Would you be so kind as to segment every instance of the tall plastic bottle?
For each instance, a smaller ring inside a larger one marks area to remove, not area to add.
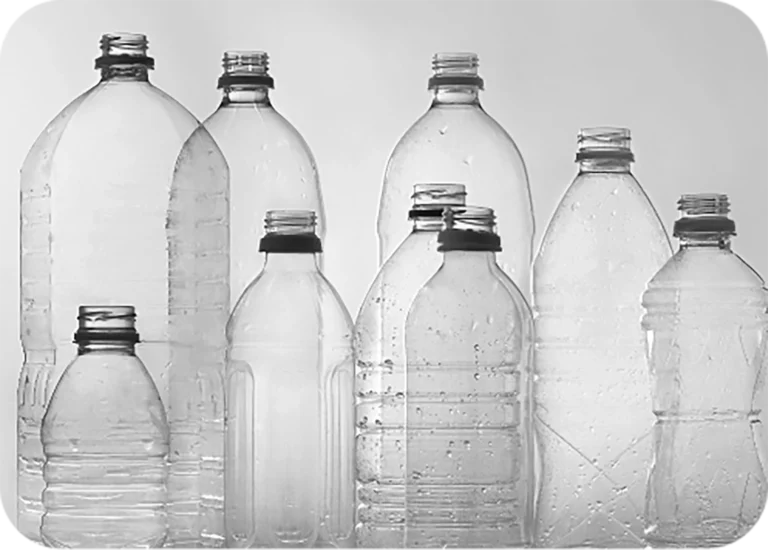
[[[404,539],[404,444],[405,340],[405,322],[407,313],[416,294],[441,265],[441,258],[437,251],[439,233],[443,226],[443,210],[447,207],[465,205],[465,186],[458,184],[424,183],[413,186],[413,204],[407,215],[412,221],[412,231],[382,267],[367,293],[357,317],[354,338],[356,365],[355,379],[357,402],[356,408],[357,444],[356,456],[358,477],[357,495],[358,503],[357,545],[365,547],[387,547],[400,546]],[[400,521],[393,521],[389,514],[394,514]]]
[[[315,213],[307,211],[269,211],[266,218],[266,233],[261,240],[260,251],[267,253],[263,270],[248,286],[234,309],[227,328],[228,346],[226,398],[226,496],[227,542],[229,547],[354,547],[354,366],[351,319],[336,291],[320,272],[316,260],[323,247],[315,232]]]
[[[653,547],[720,547],[738,540],[754,526],[764,509],[768,487],[760,455],[761,371],[767,368],[765,348],[768,343],[768,319],[764,280],[731,249],[731,237],[736,234],[734,221],[728,218],[729,206],[728,196],[718,194],[683,195],[678,203],[681,214],[675,225],[674,236],[680,239],[680,249],[649,282],[643,300],[650,370],[653,387],[653,411],[655,415],[653,461],[648,482],[646,517],[646,538]]]
[[[72,102],[46,127],[29,152],[21,170],[21,336],[24,358],[18,387],[18,526],[22,534],[39,541],[43,457],[39,434],[42,415],[60,373],[74,356],[70,337],[75,328],[72,312],[81,304],[133,304],[144,328],[137,348],[165,403],[170,404],[168,369],[175,348],[173,332],[187,325],[187,320],[170,324],[169,311],[190,320],[199,303],[212,313],[205,334],[224,336],[228,296],[222,299],[229,281],[212,282],[219,270],[228,269],[226,213],[214,212],[219,201],[225,202],[228,174],[225,160],[208,132],[194,132],[200,124],[185,108],[149,82],[149,73],[155,62],[148,54],[146,36],[119,32],[101,37],[102,54],[95,63],[102,76],[99,82]],[[198,291],[214,297],[204,304],[195,297]],[[178,253],[182,245],[197,252],[183,257]],[[173,210],[190,197],[195,205]],[[189,300],[180,300],[178,292],[186,292]],[[205,290],[196,283],[209,280]],[[185,154],[178,160],[183,145]]]
[[[578,140],[579,173],[565,193],[544,236],[533,269],[533,306],[535,321],[535,420],[541,469],[537,504],[535,544],[546,547],[643,547],[643,508],[646,476],[650,462],[653,419],[642,329],[638,323],[642,315],[641,297],[647,282],[671,256],[670,241],[654,208],[630,170],[632,156],[629,130],[617,128],[592,128],[581,130]]]
[[[274,79],[269,73],[269,58],[265,51],[226,51],[223,56],[223,72],[217,85],[222,91],[222,99],[218,108],[203,123],[222,150],[230,168],[230,188],[231,258],[230,271],[232,307],[260,268],[262,259],[253,253],[262,235],[262,222],[268,210],[311,210],[317,213],[317,235],[324,240],[326,227],[324,207],[316,162],[309,147],[299,132],[272,104],[269,91],[274,88]],[[321,268],[323,259],[321,254],[317,259]]]
[[[446,210],[446,223],[439,239],[444,258],[442,266],[417,294],[407,316],[405,338],[407,352],[405,406],[406,411],[405,468],[405,547],[512,547],[529,545],[532,514],[532,442],[525,384],[526,314],[496,268],[494,254],[500,250],[500,238],[493,232],[494,218],[492,209],[475,207]]]
[[[498,233],[507,246],[499,255],[498,264],[513,280],[527,299],[530,294],[530,269],[535,228],[531,195],[526,169],[518,148],[510,136],[481,106],[480,93],[484,88],[484,81],[478,74],[478,56],[473,53],[436,53],[433,59],[433,75],[427,84],[433,95],[431,106],[405,133],[395,147],[387,163],[380,199],[377,224],[379,243],[379,266],[383,264],[408,234],[409,228],[401,213],[407,210],[412,187],[415,182],[453,182],[463,184],[474,203],[494,205],[499,219]]]
[[[167,459],[169,448],[169,431],[164,408],[154,382],[135,351],[139,336],[134,327],[136,315],[132,306],[80,306],[79,311],[79,328],[75,335],[78,356],[64,371],[44,416],[41,431],[45,457],[44,472],[44,511],[41,530],[42,541],[46,546],[62,548],[159,548],[165,543],[167,532],[166,501]]]

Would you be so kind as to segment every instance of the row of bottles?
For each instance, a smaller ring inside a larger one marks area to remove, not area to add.
[[[619,453],[628,463],[575,488],[562,508],[552,505],[564,489],[551,481],[556,475],[541,417],[553,424],[563,420],[540,404],[542,386],[530,379],[533,319],[520,291],[495,263],[501,246],[492,209],[458,204],[443,207],[442,224],[435,219],[441,204],[462,202],[461,185],[416,185],[412,232],[400,248],[435,258],[418,287],[391,285],[387,293],[378,277],[353,329],[347,309],[317,266],[322,244],[315,232],[315,214],[307,211],[269,211],[260,248],[266,258],[262,272],[249,284],[234,309],[227,328],[225,473],[226,539],[228,547],[437,547],[566,547],[719,546],[740,538],[758,519],[765,501],[765,480],[756,439],[759,412],[752,407],[765,352],[766,302],[761,280],[729,248],[735,226],[727,216],[727,197],[715,195],[686,195],[679,201],[682,215],[674,227],[682,247],[646,285],[642,330],[647,331],[655,424],[637,421],[653,438],[644,452],[637,443]],[[135,354],[134,307],[92,306],[79,308],[78,357],[65,371],[44,417],[41,431],[46,461],[42,542],[53,547],[159,547],[166,538],[166,463],[170,436],[162,402],[149,374]],[[403,362],[355,363],[355,357],[375,356],[382,338],[366,338],[371,328],[387,327],[404,356]],[[614,420],[600,415],[582,433],[622,434]],[[548,541],[564,521],[580,539]],[[545,459],[536,488],[534,436]],[[720,368],[726,361],[741,368],[741,374]],[[740,348],[728,343],[735,331]],[[642,411],[628,400],[629,412]],[[587,504],[572,505],[583,494]]]
[[[483,84],[475,54],[437,54],[433,61],[432,104],[397,144],[386,167],[378,213],[379,270],[354,323],[337,293],[322,273],[322,245],[326,222],[316,163],[304,139],[271,105],[267,54],[260,52],[225,52],[221,105],[202,123],[148,81],[153,64],[144,35],[115,34],[102,37],[101,81],[62,111],[39,137],[22,167],[21,312],[24,363],[19,381],[18,450],[18,527],[26,536],[52,546],[148,547],[403,546],[573,546],[714,545],[736,540],[755,523],[765,503],[766,483],[759,453],[759,403],[756,397],[767,350],[768,306],[761,279],[729,249],[734,227],[723,195],[685,195],[675,230],[682,247],[676,255],[655,210],[629,168],[633,158],[628,130],[595,127],[579,133],[579,172],[557,208],[533,263],[534,220],[526,170],[515,142],[479,105]],[[78,312],[77,348],[71,345],[74,312]]]

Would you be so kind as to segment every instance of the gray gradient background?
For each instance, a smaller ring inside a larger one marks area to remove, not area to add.
[[[529,169],[537,227],[536,247],[558,202],[574,175],[575,134],[581,126],[619,125],[631,128],[637,161],[634,171],[669,229],[676,216],[676,201],[682,192],[728,192],[738,233],[733,248],[760,273],[768,276],[768,101],[768,67],[764,42],[754,24],[734,7],[710,1],[553,1],[391,1],[239,2],[216,0],[91,1],[59,0],[29,10],[10,30],[0,53],[2,127],[0,133],[0,344],[3,363],[0,376],[0,493],[6,509],[15,518],[15,391],[21,359],[18,316],[18,169],[37,135],[66,104],[99,79],[93,65],[102,32],[129,31],[147,33],[157,66],[150,79],[202,119],[217,108],[221,53],[226,49],[262,49],[269,52],[275,84],[273,104],[303,133],[318,161],[327,210],[326,272],[354,316],[376,270],[375,219],[384,165],[398,138],[429,106],[430,57],[435,51],[477,51],[486,85],[482,104],[514,137]]]

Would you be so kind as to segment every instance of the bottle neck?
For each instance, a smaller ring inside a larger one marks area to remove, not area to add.
[[[442,217],[417,217],[413,219],[413,231],[439,232],[442,229],[443,225]]]
[[[236,106],[243,105],[270,106],[269,90],[269,86],[231,86],[222,89],[222,106]]]
[[[82,341],[78,343],[78,355],[85,355],[91,353],[105,353],[125,355],[135,355],[135,344],[133,343],[117,341]]]
[[[317,255],[313,253],[276,253],[266,253],[264,268],[264,272],[318,272]]]
[[[432,106],[457,105],[481,106],[479,97],[480,87],[476,85],[436,85],[433,89],[433,95]]]
[[[143,64],[121,64],[117,65],[106,66],[101,68],[101,81],[126,81],[149,82],[149,67]]]
[[[474,272],[488,270],[495,263],[496,259],[495,253],[491,251],[450,250],[443,253],[444,256],[443,265],[446,269],[451,270],[455,269],[468,272],[470,271]]]
[[[589,158],[578,161],[580,173],[599,173],[603,172],[620,173],[630,173],[631,169],[631,162],[625,159],[607,158]]]
[[[679,233],[680,245],[680,250],[695,249],[715,249],[731,251],[731,234],[727,233],[693,233]]]

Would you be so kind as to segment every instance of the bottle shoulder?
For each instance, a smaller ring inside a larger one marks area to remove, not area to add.
[[[765,282],[757,272],[737,254],[727,249],[704,247],[689,247],[679,249],[649,282],[649,289],[662,288],[704,288],[709,287],[728,288],[761,289],[765,286]]]
[[[288,339],[301,339],[322,329],[338,338],[344,339],[351,337],[352,323],[350,315],[335,288],[319,271],[307,272],[273,272],[263,271],[246,289],[234,309],[227,325],[227,336],[231,343],[260,341],[265,342],[271,338],[278,342]]]
[[[263,154],[274,155],[276,149],[289,149],[294,157],[299,158],[304,157],[307,163],[315,164],[314,156],[308,144],[297,128],[280,113],[271,106],[229,106],[219,106],[202,124],[208,130],[227,156],[241,151],[242,154],[257,155]]]
[[[492,117],[478,105],[448,105],[431,107],[410,126],[398,141],[390,157],[390,163],[401,161],[400,156],[411,156],[416,150],[421,154],[436,154],[440,151],[450,151],[454,153],[481,151],[491,149],[493,155],[501,155],[501,159],[522,162],[519,148],[507,131]]]

